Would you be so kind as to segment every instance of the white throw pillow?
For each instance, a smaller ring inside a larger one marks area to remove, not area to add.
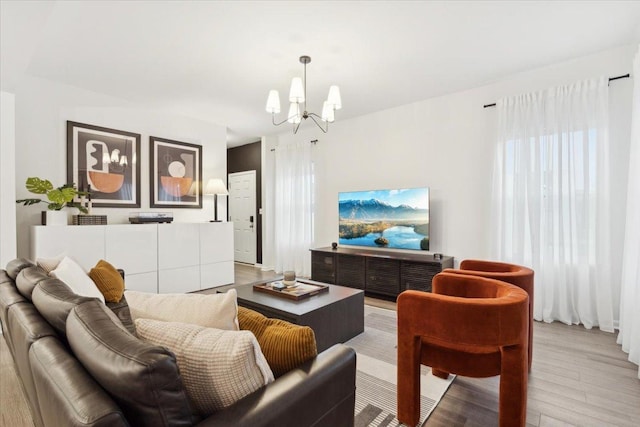
[[[48,274],[55,269],[56,269],[59,264],[66,255],[65,253],[63,253],[51,258],[37,258],[36,262],[37,266],[43,269]]]
[[[199,325],[204,327],[238,331],[239,327],[237,316],[237,294],[234,288],[226,292],[217,294],[156,294],[133,291],[125,291],[124,295],[128,303],[132,319],[134,320],[142,318],[155,320],[180,322]]]
[[[104,297],[95,284],[82,267],[69,257],[65,256],[54,270],[50,272],[51,276],[60,280],[63,282],[75,293],[82,296],[93,297],[98,298],[103,304],[105,301]]]
[[[148,319],[137,319],[135,323],[138,336],[151,343],[165,347],[174,353],[187,394],[198,412],[205,416],[229,406],[245,396],[274,381],[274,377],[254,335],[248,331],[229,331],[176,322],[164,322]]]

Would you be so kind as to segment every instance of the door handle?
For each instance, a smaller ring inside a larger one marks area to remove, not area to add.
[[[253,223],[254,221],[254,216],[252,216],[254,215],[250,216],[250,222]]]

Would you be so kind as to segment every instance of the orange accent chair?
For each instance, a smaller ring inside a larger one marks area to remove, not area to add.
[[[488,377],[500,374],[499,423],[501,427],[524,426],[526,421],[527,385],[528,376],[527,363],[529,316],[528,294],[523,290],[506,282],[474,276],[442,272],[435,276],[432,282],[433,293],[409,290],[401,293],[397,300],[398,331],[397,366],[397,414],[399,421],[409,426],[417,425],[420,415],[420,365],[430,366],[434,375],[446,379],[449,373],[472,377]]]
[[[530,373],[532,366],[533,344],[533,313],[534,291],[534,271],[526,267],[518,265],[499,262],[478,260],[463,260],[460,265],[460,269],[446,269],[443,271],[454,273],[463,274],[467,274],[504,281],[524,289],[529,294],[529,320],[528,369]]]

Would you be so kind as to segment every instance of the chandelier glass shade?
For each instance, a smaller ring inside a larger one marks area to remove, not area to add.
[[[330,86],[328,96],[323,103],[321,115],[307,111],[306,74],[306,65],[311,62],[310,56],[301,56],[299,59],[304,66],[304,71],[303,78],[297,77],[292,79],[289,95],[290,106],[289,106],[287,118],[280,122],[276,122],[275,115],[280,113],[281,109],[279,94],[277,90],[270,90],[268,96],[266,107],[266,111],[272,114],[272,122],[276,127],[287,122],[293,124],[293,134],[297,133],[299,127],[303,119],[311,118],[316,125],[325,133],[328,131],[328,124],[335,120],[335,111],[340,109],[342,106],[339,87],[335,85]]]

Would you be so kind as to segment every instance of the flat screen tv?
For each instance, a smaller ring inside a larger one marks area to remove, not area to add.
[[[429,250],[429,187],[404,189],[343,192],[339,192],[339,243],[345,245],[403,249]]]

